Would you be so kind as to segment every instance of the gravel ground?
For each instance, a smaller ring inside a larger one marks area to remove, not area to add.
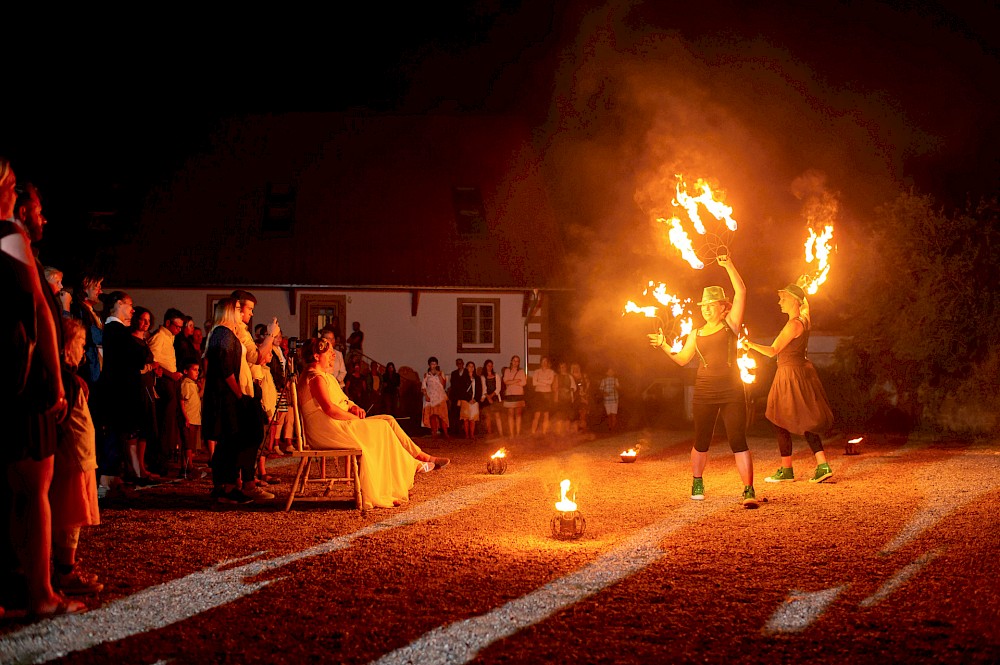
[[[806,482],[814,466],[804,442],[797,442],[796,483],[769,484],[763,481],[780,463],[771,437],[751,437],[761,508],[747,511],[740,504],[741,485],[725,441],[715,441],[705,478],[706,501],[690,501],[689,432],[632,432],[593,439],[552,437],[509,441],[417,440],[430,453],[450,456],[454,462],[443,470],[419,475],[408,506],[359,514],[341,489],[335,502],[298,504],[282,512],[295,465],[288,459],[270,465],[281,479],[275,501],[244,507],[219,507],[208,499],[209,480],[177,482],[146,489],[102,507],[102,526],[85,531],[80,551],[86,569],[98,573],[107,585],[86,613],[38,622],[14,615],[0,621],[0,662],[234,663],[327,661],[348,663],[573,662],[1000,662],[1000,455],[994,442],[866,441],[859,456],[843,456],[843,439],[826,440],[834,477],[821,485]],[[571,478],[587,530],[579,540],[557,541],[549,531],[562,478]],[[499,477],[485,474],[485,459],[502,444],[510,449],[509,470]],[[642,441],[635,464],[621,464],[617,453]],[[8,606],[17,590],[2,592]]]

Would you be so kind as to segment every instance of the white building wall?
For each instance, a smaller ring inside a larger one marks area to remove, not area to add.
[[[428,356],[436,356],[447,373],[454,369],[456,357],[474,361],[478,367],[488,358],[493,359],[498,369],[507,365],[512,355],[521,356],[523,366],[525,351],[524,320],[522,315],[523,293],[446,292],[420,291],[417,316],[411,317],[411,296],[410,292],[350,291],[295,291],[295,315],[291,314],[288,291],[281,289],[252,289],[257,302],[253,324],[266,323],[276,316],[285,336],[299,336],[299,316],[304,314],[300,305],[301,296],[322,294],[347,297],[346,315],[342,323],[346,332],[350,333],[352,321],[359,321],[365,336],[365,353],[383,364],[392,361],[399,368],[409,365],[422,376]],[[462,298],[500,298],[500,353],[458,353],[457,301]],[[199,326],[206,320],[208,296],[228,295],[224,290],[172,289],[125,289],[135,303],[152,310],[158,327],[167,308],[174,307],[193,317]]]

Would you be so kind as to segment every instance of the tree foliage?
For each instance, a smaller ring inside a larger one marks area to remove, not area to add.
[[[914,416],[922,416],[923,424],[951,430],[979,431],[994,428],[996,418],[984,414],[996,412],[998,352],[1000,345],[1000,293],[997,288],[1000,271],[1000,208],[996,199],[968,205],[962,210],[949,213],[938,207],[930,196],[907,193],[879,209],[867,246],[866,274],[855,282],[854,302],[859,310],[854,318],[852,353],[856,377],[871,386],[891,383]]]

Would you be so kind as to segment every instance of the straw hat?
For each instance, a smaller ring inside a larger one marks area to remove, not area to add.
[[[778,292],[785,292],[789,294],[797,300],[799,304],[803,304],[806,296],[804,290],[799,286],[795,284],[789,284]]]
[[[716,302],[723,302],[732,303],[726,295],[724,288],[720,286],[710,286],[705,288],[704,287],[702,300],[696,304],[700,306]]]

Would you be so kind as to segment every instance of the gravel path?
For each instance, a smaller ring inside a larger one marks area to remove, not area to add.
[[[761,508],[747,511],[740,504],[741,485],[725,442],[715,441],[705,478],[706,501],[690,501],[689,433],[657,431],[586,440],[573,437],[507,441],[419,440],[430,453],[453,457],[445,470],[419,475],[409,505],[359,514],[346,494],[332,503],[296,504],[290,513],[281,511],[294,466],[289,459],[270,466],[284,480],[271,503],[223,509],[208,500],[208,480],[159,485],[102,508],[103,525],[85,532],[80,550],[86,566],[108,583],[87,613],[38,622],[8,617],[0,622],[0,662],[240,663],[325,661],[350,663],[581,662],[1000,662],[1000,457],[994,444],[914,441],[865,443],[859,456],[845,457],[840,439],[826,442],[835,476],[823,484],[807,483],[813,464],[804,443],[796,457],[797,482],[773,484],[762,482],[780,464],[772,439],[751,437]],[[588,527],[579,541],[554,540],[549,527],[562,478],[570,478]],[[501,443],[510,449],[509,470],[502,477],[485,474],[485,460]],[[621,464],[617,453],[643,440],[637,463]],[[7,605],[17,591],[4,590]]]

